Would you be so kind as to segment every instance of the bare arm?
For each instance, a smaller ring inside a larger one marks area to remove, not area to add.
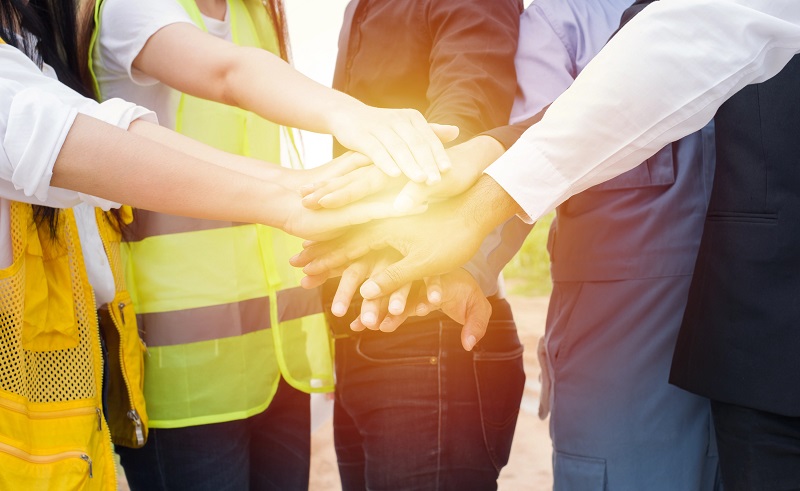
[[[416,181],[437,180],[441,169],[449,169],[449,161],[439,140],[418,111],[402,109],[379,109],[366,105],[347,95],[319,84],[304,76],[278,57],[262,49],[238,46],[210,35],[187,23],[175,23],[161,29],[152,35],[132,64],[136,69],[180,91],[199,97],[243,108],[280,124],[333,135],[347,147],[369,156],[384,171],[397,176],[401,171]]]

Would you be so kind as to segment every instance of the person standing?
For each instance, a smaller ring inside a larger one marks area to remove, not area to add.
[[[713,124],[703,129],[667,146],[641,164],[622,175],[579,193],[557,207],[549,242],[553,288],[540,355],[548,397],[543,402],[542,418],[549,407],[553,448],[554,490],[634,489],[702,491],[716,489],[718,461],[708,400],[667,384],[670,365],[687,298],[712,183],[715,162]],[[619,26],[619,19],[632,0],[588,2],[577,0],[538,0],[523,13],[516,62],[519,91],[512,113],[512,122],[521,121],[539,112],[566,90]]]
[[[487,169],[487,174],[467,194],[415,221],[416,228],[386,235],[401,225],[393,220],[336,242],[336,248],[357,240],[370,246],[395,244],[406,258],[374,276],[360,288],[365,298],[376,298],[418,277],[449,270],[462,263],[476,248],[474,235],[482,236],[517,212],[535,220],[576,193],[630,170],[662,146],[704,126],[714,117],[717,159],[714,182],[689,297],[673,361],[670,382],[711,400],[723,485],[732,490],[795,489],[800,487],[800,387],[797,383],[799,339],[797,335],[797,267],[800,236],[796,231],[798,173],[793,163],[798,151],[796,135],[800,112],[800,93],[796,90],[800,72],[800,5],[792,1],[738,0],[674,1],[650,4],[613,38],[563,95],[554,102],[541,122],[529,129],[513,147]],[[456,254],[447,243],[428,236],[433,229],[470,245]],[[465,220],[474,220],[475,228],[465,233],[455,226]]]
[[[145,389],[152,431],[142,449],[118,449],[132,489],[303,489],[308,485],[310,454],[310,392],[332,391],[333,377],[329,335],[318,292],[299,289],[300,274],[288,265],[288,257],[301,248],[299,240],[275,228],[229,221],[195,219],[141,210],[126,234],[125,257],[126,277],[149,354],[145,361]],[[101,98],[124,97],[154,109],[162,125],[218,149],[268,162],[281,161],[281,127],[267,118],[319,131],[330,131],[379,162],[413,160],[423,148],[427,164],[435,163],[439,143],[427,141],[419,114],[375,109],[309,80],[290,68],[282,1],[224,0],[175,0],[165,1],[98,0],[95,4],[95,26],[91,56],[98,94]],[[418,172],[438,174],[438,169],[419,167]],[[392,153],[392,144],[400,141],[404,150]],[[403,137],[417,136],[417,148]],[[265,163],[263,173],[275,172]]]
[[[460,339],[461,326],[440,312],[406,321],[393,332],[377,332],[380,321],[375,315],[360,317],[370,330],[352,332],[349,323],[361,307],[356,301],[347,316],[334,304],[333,309],[341,318],[330,318],[336,335],[335,361],[337,385],[334,410],[334,437],[342,485],[345,490],[382,489],[496,489],[499,472],[507,462],[524,384],[521,347],[509,305],[498,282],[499,267],[482,254],[466,268],[479,281],[493,308],[487,336],[474,352],[464,352]],[[515,88],[514,56],[522,4],[518,0],[484,1],[415,0],[411,2],[361,0],[348,3],[341,33],[333,87],[373,106],[418,109],[430,122],[455,125],[460,131],[457,142],[465,141],[485,130],[507,123]]]

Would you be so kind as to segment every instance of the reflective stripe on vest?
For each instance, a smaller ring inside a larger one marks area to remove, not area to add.
[[[278,230],[259,225],[183,218],[138,210],[132,230],[135,240],[125,244],[125,273],[150,356],[146,358],[145,390],[152,427],[168,428],[227,421],[248,417],[264,410],[271,401],[281,375],[294,387],[307,392],[333,390],[333,370],[330,342],[318,292],[299,289],[301,272],[288,264],[288,258],[301,249],[301,241]],[[280,127],[244,110],[181,94],[176,115],[176,131],[222,150],[277,163],[280,158]],[[233,41],[238,45],[257,46],[278,53],[278,39],[261,0],[228,0]],[[193,0],[178,0],[198,27],[205,29],[202,17]]]

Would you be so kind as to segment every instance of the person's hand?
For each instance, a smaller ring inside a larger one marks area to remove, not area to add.
[[[463,348],[469,352],[485,333],[492,310],[490,304],[475,281],[469,273],[460,268],[444,275],[426,279],[424,286],[419,282],[405,285],[390,295],[375,299],[363,301],[360,315],[349,326],[355,331],[369,329],[392,333],[408,318],[414,316],[424,316],[435,310],[440,310],[462,326],[461,339]],[[337,295],[344,289],[343,296],[352,296],[356,287],[343,277]]]
[[[355,152],[349,151],[326,163],[310,169],[297,169],[287,168],[276,165],[279,175],[275,178],[277,183],[286,188],[296,192],[307,188],[314,183],[328,182],[344,176],[350,175],[364,168],[375,168],[371,160],[362,154]]]
[[[492,137],[482,135],[446,150],[450,160],[456,164],[452,170],[442,175],[442,181],[431,184],[409,181],[401,177],[391,178],[375,166],[355,166],[347,173],[336,173],[334,178],[326,180],[317,180],[300,188],[304,206],[311,209],[326,208],[336,208],[347,205],[379,192],[386,194],[399,193],[395,200],[395,207],[399,210],[410,209],[422,204],[455,196],[467,190],[478,180],[484,169],[501,155],[504,150],[503,146]]]
[[[348,228],[374,220],[424,212],[425,207],[403,212],[397,211],[393,206],[391,200],[383,200],[377,199],[363,200],[348,206],[332,210],[323,209],[317,210],[310,210],[301,204],[299,195],[295,192],[281,187],[283,196],[281,200],[281,214],[284,218],[277,226],[290,234],[310,240],[325,240],[339,236]]]
[[[307,244],[307,248],[289,260],[292,265],[299,267],[308,275],[319,275],[346,265],[372,250],[392,247],[405,257],[372,276],[361,288],[361,295],[367,299],[373,299],[397,290],[402,286],[415,280],[448,272],[460,267],[476,252],[485,236],[501,223],[519,211],[518,205],[491,177],[485,176],[470,191],[455,199],[432,206],[430,211],[420,216],[385,220],[357,228],[338,238],[327,242]]]
[[[385,109],[359,104],[339,113],[329,114],[331,133],[345,147],[363,154],[370,158],[378,168],[390,176],[404,174],[410,179],[416,182],[437,182],[441,177],[441,173],[450,169],[452,165],[444,150],[442,141],[447,142],[457,137],[459,131],[455,126],[429,124],[418,111],[411,109]]]

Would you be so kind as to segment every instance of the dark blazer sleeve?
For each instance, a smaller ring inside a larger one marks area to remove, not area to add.
[[[519,18],[523,9],[521,0],[430,0],[426,14],[432,42],[430,57],[429,86],[427,92],[429,106],[425,115],[429,122],[457,125],[461,131],[456,143],[464,141],[481,132],[507,123],[514,98],[516,86],[516,75],[514,60],[519,32]]]

